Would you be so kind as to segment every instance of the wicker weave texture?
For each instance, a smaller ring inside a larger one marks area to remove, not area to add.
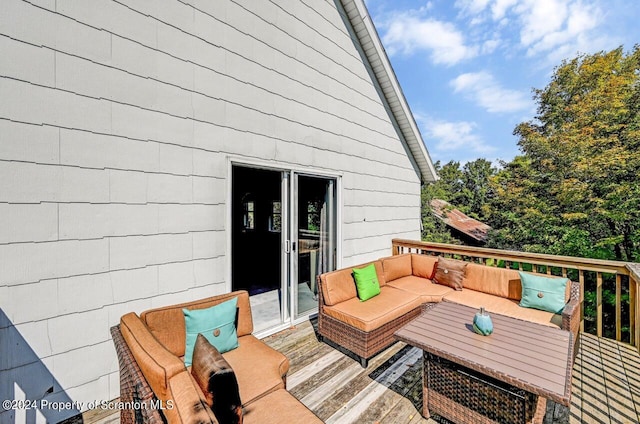
[[[118,358],[120,371],[120,401],[129,403],[130,405],[147,404],[147,408],[125,408],[120,411],[120,420],[121,424],[140,424],[144,423],[153,424],[162,424],[166,423],[166,419],[158,409],[151,407],[151,404],[157,402],[157,398],[151,389],[135,360],[121,333],[119,324],[110,329]]]
[[[324,301],[322,295],[322,283],[318,277],[318,283],[319,287],[318,292],[319,311],[318,316],[318,331],[320,335],[342,347],[347,349],[363,359],[367,359],[380,352],[396,342],[394,335],[396,331],[416,317],[422,312],[423,306],[414,309],[406,314],[391,321],[378,328],[368,332],[361,330],[323,313],[324,309]]]
[[[475,372],[459,365],[425,352],[424,382],[426,382],[424,408],[426,413],[431,412],[460,424],[515,424],[541,422],[544,415],[544,409],[538,407],[538,396]],[[545,398],[540,398],[540,402],[546,403]],[[542,416],[538,413],[542,409]]]
[[[562,313],[562,329],[570,331],[574,335],[573,346],[574,358],[578,351],[579,335],[581,317],[580,288],[579,282],[571,281],[570,297],[570,301],[565,307]]]

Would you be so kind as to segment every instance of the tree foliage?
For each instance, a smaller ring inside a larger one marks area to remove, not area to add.
[[[460,241],[453,237],[444,223],[433,214],[430,204],[432,199],[438,199],[450,201],[460,189],[459,163],[451,161],[442,167],[439,161],[434,164],[440,179],[434,183],[422,186],[421,198],[422,239],[434,242],[456,244],[460,244]]]
[[[488,243],[489,247],[592,258],[640,261],[640,83],[640,47],[636,46],[628,55],[621,48],[592,55],[582,55],[562,63],[554,72],[548,85],[543,89],[534,90],[534,98],[538,105],[536,119],[519,124],[514,130],[522,153],[510,162],[503,162],[497,172],[482,158],[461,167],[458,162],[450,162],[438,169],[441,180],[423,190],[424,201],[435,197],[448,201],[464,212],[493,226]],[[616,298],[611,275],[606,275],[603,293],[605,334],[615,335],[615,310]],[[595,281],[585,281],[585,325],[594,326],[596,306]],[[444,241],[443,228],[425,225],[423,235],[427,240]],[[622,292],[622,315],[629,313],[628,292]],[[432,215],[426,216],[423,205],[423,222],[431,223]]]
[[[621,48],[592,55],[583,55],[562,63],[555,71],[548,86],[533,93],[539,106],[535,120],[519,124],[514,132],[519,138],[519,145],[523,154],[504,166],[500,172],[491,178],[491,188],[494,193],[487,208],[490,224],[497,229],[491,236],[491,246],[540,252],[622,260],[640,260],[640,186],[637,176],[640,168],[640,49],[637,45],[630,54],[625,54]]]

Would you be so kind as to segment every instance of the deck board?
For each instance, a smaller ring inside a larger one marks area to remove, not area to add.
[[[334,346],[317,340],[314,320],[266,338],[265,342],[288,356],[291,364],[287,382],[289,390],[323,420],[330,423],[435,424],[435,420],[422,418],[422,362],[419,351],[402,343],[397,343],[370,360],[368,369],[363,369],[354,358],[346,355]],[[584,423],[607,424],[640,423],[640,357],[637,350],[625,344],[583,333],[572,375],[572,394],[570,410],[549,401],[545,424]],[[113,424],[118,422],[118,414],[105,414],[100,411],[87,411],[78,422],[101,424]]]

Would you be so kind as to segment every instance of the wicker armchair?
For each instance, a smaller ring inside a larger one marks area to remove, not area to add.
[[[121,394],[120,401],[125,402],[131,405],[146,404],[147,407],[125,408],[120,411],[121,417],[120,424],[140,424],[144,423],[153,424],[165,424],[166,420],[158,408],[151,407],[152,404],[156,404],[158,400],[141,371],[122,335],[120,329],[120,325],[116,325],[110,329],[117,354],[120,368],[120,388]]]

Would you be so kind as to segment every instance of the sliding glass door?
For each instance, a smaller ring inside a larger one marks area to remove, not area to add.
[[[255,330],[259,332],[282,327],[317,311],[317,276],[321,273],[336,269],[337,247],[337,179],[328,177],[280,169],[270,169],[232,165],[231,249],[231,278],[233,290],[245,289],[249,291]]]

